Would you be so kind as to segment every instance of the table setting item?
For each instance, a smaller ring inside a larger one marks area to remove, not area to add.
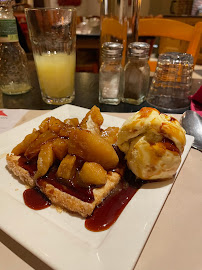
[[[123,102],[132,104],[137,105],[141,104],[145,99],[147,95],[149,86],[150,74],[150,70],[148,62],[150,45],[148,43],[142,42],[133,42],[128,45],[128,61],[124,69],[124,80],[123,87],[122,100]]]
[[[123,46],[121,43],[113,42],[105,42],[102,46],[101,57],[101,61],[102,61],[99,72],[99,102],[102,103],[113,105],[117,105],[120,103],[121,99],[121,95],[123,87],[123,69],[121,63],[122,56],[123,50]]]
[[[48,104],[59,105],[72,102],[75,95],[75,76],[76,54],[76,9],[72,8],[40,8],[36,9],[27,9],[25,10],[30,38],[32,46],[34,59],[41,91],[42,99]]]
[[[194,141],[192,145],[192,147],[198,150],[202,151],[202,117],[194,111],[188,110],[182,114],[181,123],[187,134],[191,135],[194,137]]]
[[[79,35],[87,35],[85,34],[92,36],[99,36],[100,34],[100,18],[95,16],[91,16],[93,17],[84,17],[80,18],[83,20],[79,23],[78,24],[76,30],[76,34]]]
[[[158,59],[157,67],[147,96],[147,101],[150,105],[168,112],[178,112],[188,109],[190,105],[190,101],[189,99],[192,81],[193,63],[193,59],[192,55],[184,53],[172,52],[168,52],[170,53],[161,54]]]
[[[4,94],[11,95],[17,95],[22,94],[28,92],[31,88],[27,58],[26,54],[19,42],[18,34],[17,29],[16,20],[13,14],[12,4],[13,0],[7,0],[5,1],[1,0],[0,3],[0,89]]]
[[[201,85],[197,92],[189,97],[190,102],[191,102],[190,106],[190,110],[185,111],[182,116],[181,119],[181,123],[187,134],[191,135],[194,137],[194,141],[192,147],[198,150],[202,151],[202,87]]]
[[[127,37],[128,19],[127,15],[128,9],[128,1],[124,0],[107,0],[105,1],[101,1],[100,10],[100,15],[101,13],[100,20],[100,45],[102,46],[103,43],[108,42],[117,42],[122,44],[123,46],[122,63],[123,68],[125,64],[126,53],[127,47]]]
[[[15,224],[11,222],[7,211],[1,208],[0,211],[2,218],[0,226],[6,232],[21,244],[50,266],[59,269],[66,269],[67,266],[76,269],[84,268],[93,269],[97,268],[104,269],[131,269],[137,261],[138,258],[157,217],[174,182],[174,179],[163,182],[150,183],[143,186],[131,201],[119,219],[110,230],[100,233],[93,233],[84,229],[82,219],[64,212],[59,213],[52,208],[37,213],[24,206],[21,195],[24,188],[18,181],[12,181],[11,177],[5,167],[5,161],[3,157],[20,139],[29,132],[43,120],[47,117],[54,116],[62,119],[76,116],[80,119],[87,111],[86,109],[77,107],[70,105],[64,105],[46,114],[13,129],[1,135],[1,150],[0,169],[3,179],[9,180],[0,182],[1,201],[11,206],[8,208],[17,213],[17,217]],[[122,125],[124,120],[119,118],[103,115],[107,126],[112,124],[118,126]],[[187,136],[187,143],[182,158],[182,166],[192,144],[192,137]],[[50,239],[47,235],[51,234],[51,238],[54,244],[50,244]],[[109,249],[116,249],[116,252],[108,253]],[[9,141],[9,145],[5,145],[4,141]],[[117,256],[121,256],[121,261],[117,260]],[[40,231],[40,237],[35,237],[36,233],[38,236]],[[179,167],[177,174],[181,171]],[[32,232],[30,235],[30,228],[32,228]],[[56,246],[60,248],[55,251]],[[18,133],[18,137],[13,135]],[[120,235],[124,236],[120,239]]]
[[[138,40],[139,21],[140,16],[141,2],[142,1],[137,0],[133,0],[128,2],[128,29],[127,34],[128,32],[127,42],[128,44],[131,42],[137,42]]]
[[[28,110],[20,109],[0,109],[0,133],[2,133],[11,129],[27,114]]]

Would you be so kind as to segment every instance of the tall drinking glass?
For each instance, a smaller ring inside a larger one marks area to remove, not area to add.
[[[128,32],[127,43],[129,44],[133,42],[137,42],[138,40],[138,36],[139,22],[140,10],[141,4],[141,0],[129,0],[128,3]]]
[[[70,8],[40,8],[34,9],[25,9],[30,38],[32,46],[33,54],[36,67],[43,100],[49,104],[59,105],[72,102],[75,95],[75,88],[74,84],[75,76],[76,54],[76,9]]]
[[[126,52],[127,44],[127,27],[128,23],[127,20],[127,16],[128,0],[102,0],[101,3],[100,9],[101,21],[101,32],[100,43],[101,47],[106,42],[115,42],[123,44],[123,49],[122,64],[124,67],[125,61]]]
[[[182,110],[188,109],[190,104],[189,96],[191,93],[191,89],[193,66],[193,56],[189,54],[184,53],[172,52],[167,53],[159,55],[157,66],[149,91],[147,98],[147,102],[151,105],[159,109],[162,109],[166,111],[179,112]]]

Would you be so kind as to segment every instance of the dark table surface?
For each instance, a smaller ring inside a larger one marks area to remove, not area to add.
[[[110,105],[100,104],[98,98],[99,78],[99,74],[88,73],[82,72],[84,73],[76,73],[76,81],[75,85],[76,95],[74,100],[71,104],[79,106],[90,109],[94,105],[98,106],[102,112],[131,112],[138,111],[142,107],[149,106],[146,101],[139,106],[123,103],[118,104],[120,105]],[[20,109],[43,110],[50,110],[59,107],[54,105],[48,105],[42,100],[38,81],[35,66],[33,61],[29,61],[29,69],[31,77],[32,89],[27,93],[21,95],[11,96],[3,94],[0,94],[0,108],[15,109]],[[202,80],[197,79],[193,79],[192,88],[192,93],[196,92],[202,83]],[[182,113],[183,111],[178,111],[178,113]]]

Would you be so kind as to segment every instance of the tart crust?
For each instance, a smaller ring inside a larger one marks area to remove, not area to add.
[[[91,215],[95,207],[100,204],[116,186],[119,182],[121,177],[118,173],[114,172],[108,172],[107,177],[107,182],[103,187],[99,188],[95,188],[93,191],[94,196],[94,200],[92,203],[88,203],[81,200],[67,193],[63,192],[56,188],[51,184],[47,183],[42,187],[40,187],[41,190],[48,198],[54,205],[59,206],[68,211],[75,212],[84,217]],[[10,155],[8,154],[6,158],[8,167],[9,170],[22,181],[22,183],[31,187],[35,187],[35,181],[30,175],[28,171],[23,168],[18,164],[18,160],[21,156]]]

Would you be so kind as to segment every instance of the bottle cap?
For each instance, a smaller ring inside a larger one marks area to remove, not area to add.
[[[113,42],[105,42],[104,44],[103,42],[102,49],[102,54],[103,56],[114,57],[122,57],[123,45],[121,43]]]
[[[142,42],[133,42],[128,45],[128,52],[129,56],[148,57],[150,46],[148,43]]]

